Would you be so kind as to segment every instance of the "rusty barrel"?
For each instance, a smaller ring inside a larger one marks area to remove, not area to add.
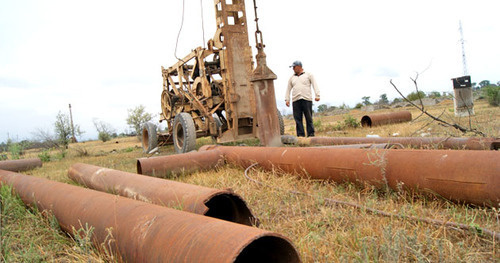
[[[278,234],[256,228],[147,203],[101,192],[36,177],[19,174],[7,171],[0,171],[0,180],[2,184],[11,185],[26,205],[33,205],[41,211],[50,209],[63,230],[70,234],[74,234],[74,229],[78,230],[86,226],[93,227],[92,241],[97,248],[105,248],[125,262],[300,262],[299,255],[289,240]]]
[[[498,207],[500,202],[500,152],[494,151],[413,150],[399,149],[395,150],[367,149],[335,149],[308,147],[247,147],[213,146],[205,149],[217,149],[224,154],[227,162],[246,167],[256,162],[266,170],[276,169],[317,179],[325,179],[337,182],[366,182],[380,187],[386,184],[394,190],[401,188],[419,189],[432,192],[454,201]]]
[[[171,175],[178,174],[191,173],[203,170],[208,170],[224,164],[224,160],[221,153],[217,151],[201,151],[199,152],[192,152],[181,154],[176,154],[164,156],[145,158],[141,158],[137,160],[137,173],[147,175],[158,177],[167,177]]]
[[[364,127],[369,127],[383,125],[388,124],[405,122],[413,120],[412,119],[412,117],[411,112],[407,111],[397,111],[399,112],[384,113],[364,115],[361,119],[361,125]]]
[[[498,150],[500,147],[500,139],[494,138],[466,138],[444,137],[312,137],[308,138],[298,138],[297,143],[301,145],[335,145],[358,144],[365,144],[376,143],[374,144],[391,143],[400,144],[406,147],[421,148],[444,149],[455,149],[478,150]]]
[[[159,205],[177,208],[189,212],[247,225],[252,225],[256,220],[242,198],[230,190],[221,190],[173,181],[145,176],[81,163],[78,163],[71,166],[68,172],[68,177],[74,181],[92,189],[111,193]]]
[[[42,161],[38,158],[33,158],[29,159],[9,160],[4,161],[0,161],[0,169],[9,171],[18,172],[30,170],[38,167],[42,167]]]

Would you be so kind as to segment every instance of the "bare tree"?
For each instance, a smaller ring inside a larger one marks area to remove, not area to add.
[[[36,132],[32,132],[33,137],[35,140],[40,142],[43,148],[47,149],[52,148],[57,148],[61,147],[59,142],[56,138],[56,136],[49,131],[39,128],[34,131]]]
[[[402,98],[413,106],[420,110],[423,115],[426,115],[435,121],[436,121],[441,125],[445,126],[446,127],[451,127],[459,130],[463,133],[466,133],[471,132],[477,135],[481,136],[486,137],[486,134],[478,130],[471,127],[467,128],[460,125],[456,123],[451,123],[444,120],[440,118],[441,115],[437,117],[431,114],[425,109],[422,101],[419,95],[420,105],[418,105],[413,102],[403,95],[391,79],[390,83],[400,95]],[[420,92],[419,90],[417,81],[419,74],[417,73],[415,78],[410,78],[414,84],[417,94],[421,93]]]
[[[95,127],[98,133],[98,138],[104,142],[109,141],[112,137],[112,133],[114,133],[115,132],[111,125],[110,124],[103,121],[99,120],[96,118],[94,118],[93,121]]]

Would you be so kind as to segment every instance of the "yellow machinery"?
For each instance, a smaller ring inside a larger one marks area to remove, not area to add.
[[[161,96],[161,114],[160,121],[167,121],[168,133],[157,135],[155,125],[149,123],[144,126],[143,133],[143,147],[145,152],[150,152],[159,143],[173,143],[177,153],[188,152],[195,149],[195,141],[197,137],[211,136],[221,143],[259,137],[263,139],[263,130],[259,134],[257,118],[258,112],[257,105],[261,100],[255,96],[261,96],[254,88],[255,81],[270,81],[272,90],[267,90],[269,84],[265,84],[266,91],[262,94],[268,97],[272,95],[271,102],[262,101],[272,112],[271,117],[264,117],[272,120],[273,131],[280,128],[283,133],[283,121],[276,107],[273,82],[276,77],[265,65],[265,55],[263,51],[262,37],[257,25],[256,39],[258,52],[263,55],[264,71],[258,61],[256,70],[260,68],[259,73],[255,76],[253,66],[252,51],[249,43],[246,12],[244,0],[214,0],[217,30],[213,38],[208,41],[207,48],[197,47],[190,53],[172,66],[167,68],[162,67],[163,89]],[[269,124],[263,123],[260,128]],[[260,44],[258,39],[260,35]]]

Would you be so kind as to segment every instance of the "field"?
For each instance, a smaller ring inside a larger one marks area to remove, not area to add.
[[[385,217],[370,213],[365,209],[329,204],[324,198],[345,201],[399,215],[409,215],[465,224],[500,232],[500,214],[498,209],[468,206],[451,202],[438,197],[411,192],[400,192],[375,188],[369,185],[341,184],[302,179],[288,174],[252,170],[249,176],[266,184],[262,186],[247,180],[242,169],[229,166],[216,170],[171,178],[183,182],[217,188],[231,188],[245,199],[255,215],[261,220],[260,228],[281,233],[292,241],[299,251],[304,262],[464,262],[500,262],[500,245],[494,238],[478,233],[432,225],[422,222],[406,220],[396,217]],[[57,261],[62,262],[92,262],[115,261],[113,257],[101,254],[91,247],[88,239],[79,238],[75,240],[61,231],[52,217],[46,218],[36,211],[28,209],[4,187],[2,191],[2,260],[9,262]],[[74,163],[81,162],[129,172],[136,172],[136,158],[146,157],[136,137],[114,139],[107,142],[94,141],[71,144],[64,158],[59,151],[45,152],[54,158],[40,168],[25,173],[31,175],[73,184],[66,176],[68,168]],[[369,134],[384,136],[464,136],[459,130],[439,125],[425,116],[415,118],[421,114],[414,108],[405,108],[412,111],[414,122],[369,128],[347,128],[348,116],[358,120],[366,113],[359,110],[351,110],[348,114],[314,117],[318,136],[337,136],[364,137]],[[479,130],[491,137],[500,137],[500,108],[488,106],[486,102],[478,101],[475,106],[476,116],[470,118],[454,118],[453,113],[453,103],[446,100],[428,109],[431,113],[448,121]],[[286,117],[285,122],[287,134],[295,134],[294,121]],[[160,147],[160,155],[173,154],[173,146]],[[23,158],[36,157],[42,150],[29,150]],[[213,143],[210,138],[199,138],[196,146]],[[292,191],[301,191],[310,195],[297,195]],[[395,111],[399,109],[388,109],[375,112]],[[471,132],[465,136],[474,136]]]

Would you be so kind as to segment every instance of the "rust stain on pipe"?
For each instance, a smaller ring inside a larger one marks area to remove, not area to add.
[[[405,122],[410,121],[412,120],[412,116],[410,112],[408,111],[399,111],[397,112],[385,113],[375,114],[371,114],[363,116],[361,120],[361,125],[364,127],[369,127],[383,125],[388,124]]]
[[[224,160],[221,153],[217,151],[202,151],[198,152],[193,152],[181,154],[176,154],[165,156],[146,158],[141,158],[137,160],[137,173],[147,175],[158,177],[167,177],[174,174],[191,173],[203,170],[208,170],[224,164]]]
[[[42,161],[38,158],[33,158],[29,159],[9,160],[4,161],[0,161],[0,169],[9,171],[18,172],[30,170],[38,167],[42,167]]]
[[[281,235],[256,228],[146,203],[126,198],[36,177],[19,174],[7,171],[0,171],[0,179],[3,184],[11,185],[26,205],[35,204],[40,211],[51,210],[63,230],[73,235],[73,228],[78,230],[87,224],[94,228],[92,239],[96,247],[102,249],[104,245],[125,262],[300,262],[299,255],[291,242]]]
[[[290,173],[295,173],[317,179],[325,179],[337,182],[347,181],[352,182],[363,181],[380,187],[386,184],[396,191],[401,184],[404,188],[425,189],[454,201],[500,207],[500,152],[494,151],[461,151],[439,150],[407,150],[403,149],[393,150],[367,149],[330,149],[298,147],[247,147],[213,146],[207,149],[217,149],[224,154],[227,162],[246,167],[256,162],[265,169],[270,170],[275,168]]]
[[[230,190],[221,190],[194,185],[130,173],[100,167],[81,163],[78,163],[71,166],[68,172],[68,177],[74,181],[92,189],[111,193],[155,204],[172,207],[179,207],[184,211],[195,213],[233,222],[247,225],[251,225],[257,221],[242,198]]]
[[[386,143],[395,143],[400,144],[406,147],[421,148],[454,149],[481,150],[498,150],[500,146],[500,139],[492,138],[466,138],[444,137],[426,137],[422,138],[418,137],[312,137],[310,138],[298,138],[298,144],[303,145],[334,145],[357,144],[366,144],[373,143],[377,144]]]

